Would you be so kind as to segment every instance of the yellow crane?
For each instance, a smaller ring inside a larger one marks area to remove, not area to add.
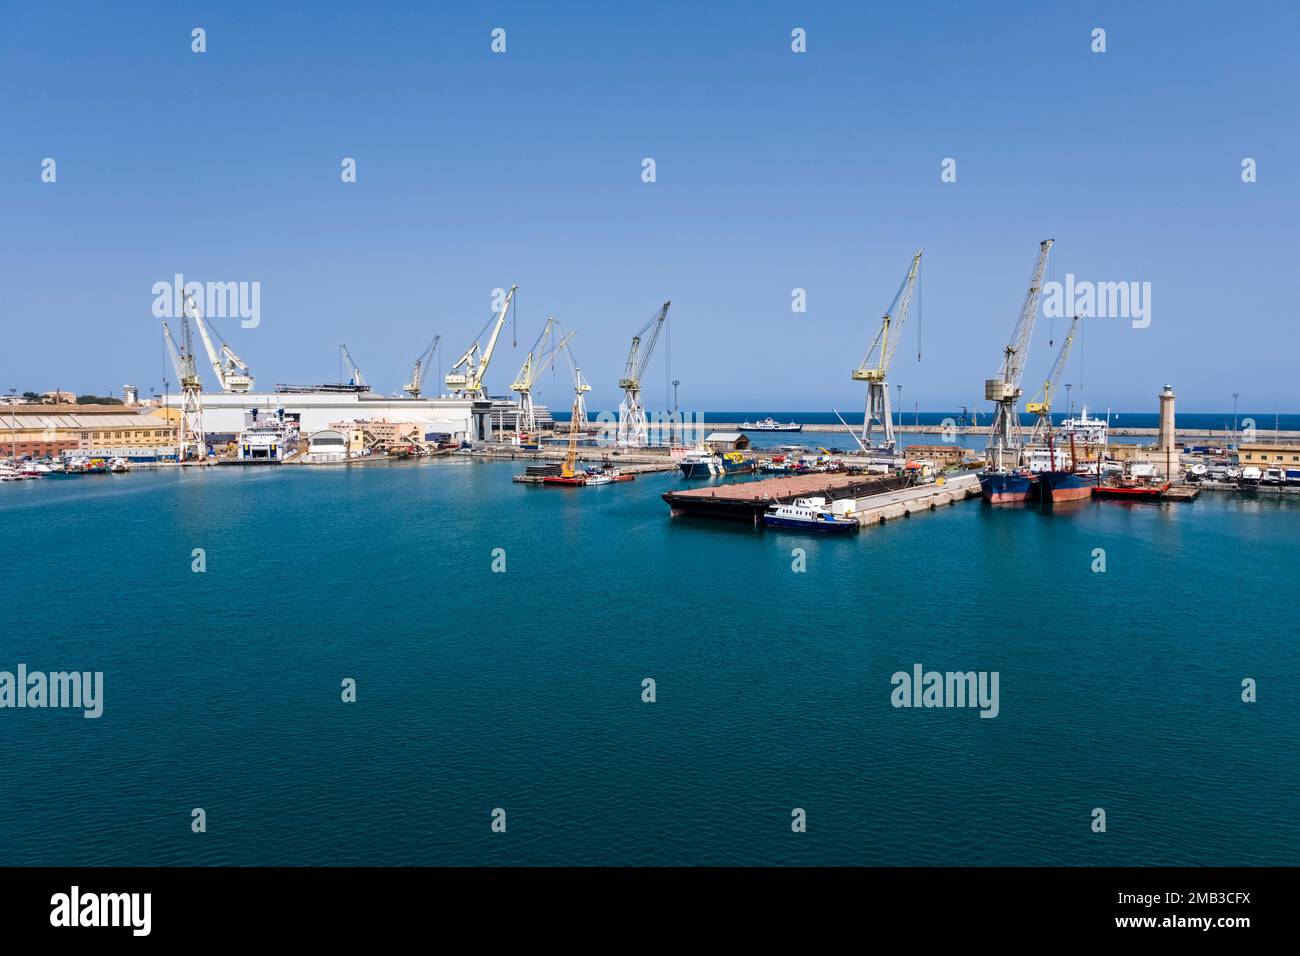
[[[445,383],[454,396],[462,398],[483,399],[487,397],[483,381],[494,351],[517,287],[512,284],[495,319],[495,326],[491,319],[482,331],[492,325],[492,331],[486,347],[481,348],[478,338],[457,361],[445,378]]]
[[[520,409],[516,429],[516,441],[525,434],[532,435],[537,431],[537,420],[532,390],[536,377],[552,365],[556,356],[565,346],[574,333],[561,334],[559,324],[553,317],[549,317],[542,332],[526,356],[522,366],[511,387],[519,396]]]
[[[1051,402],[1068,360],[1072,345],[1075,339],[1080,317],[1075,315],[1053,366],[1044,382],[1042,390],[1036,400],[1026,404],[1025,408],[1027,412],[1038,416],[1030,437],[1028,444],[1034,444],[1046,434],[1051,435]]]
[[[882,319],[880,329],[862,362],[852,373],[852,380],[866,382],[868,387],[861,438],[862,445],[871,446],[873,432],[878,424],[883,432],[879,447],[892,453],[896,445],[891,413],[887,378],[889,368],[902,336],[902,328],[907,318],[914,289],[917,281],[923,250],[917,250],[903,282]]]

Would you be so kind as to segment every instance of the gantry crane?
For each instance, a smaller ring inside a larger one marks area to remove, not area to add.
[[[351,377],[348,384],[361,387],[366,387],[366,383],[359,367],[357,366],[345,344],[340,344],[340,356]]]
[[[645,412],[641,402],[641,378],[651,359],[671,303],[667,300],[655,315],[634,335],[623,377],[619,381],[619,387],[624,390],[625,396],[619,407],[617,442],[620,446],[629,447],[644,446],[648,441],[648,431]],[[643,345],[641,341],[649,333]]]
[[[1052,428],[1051,419],[1051,402],[1067,363],[1071,348],[1075,338],[1080,318],[1075,315],[1055,362],[1044,384],[1039,397],[1025,405],[1027,412],[1038,416],[1030,436],[1029,444],[1035,444],[1046,435],[1050,436]]]
[[[556,356],[574,334],[561,335],[558,322],[549,316],[542,332],[527,354],[523,364],[511,387],[519,396],[520,409],[517,421],[516,434],[517,442],[524,434],[533,435],[537,430],[537,419],[532,394],[532,388],[537,376],[552,365]],[[559,336],[558,341],[552,336]]]
[[[1004,350],[1004,360],[998,377],[985,381],[985,398],[994,402],[996,407],[994,420],[990,428],[985,457],[993,469],[1002,470],[1008,467],[1007,457],[1011,456],[1010,466],[1018,465],[1019,456],[1023,448],[1022,433],[1016,406],[1022,394],[1020,383],[1037,314],[1042,282],[1048,255],[1054,240],[1050,239],[1042,241],[1021,312],[1011,338]]]
[[[164,339],[178,381],[182,390],[181,414],[178,434],[177,461],[184,461],[192,457],[201,462],[205,457],[205,435],[202,420],[201,380],[197,372],[194,357],[192,336],[188,320],[183,310],[181,318],[182,345],[178,346],[167,323],[162,323]]]
[[[585,394],[591,390],[590,385],[585,381],[575,357],[566,339],[564,347],[564,353],[573,375],[575,396],[574,406],[570,421],[570,434],[573,435],[585,431],[588,425],[585,401]]]
[[[878,447],[893,453],[896,444],[890,406],[887,378],[889,368],[901,338],[917,279],[923,250],[917,250],[903,282],[885,313],[876,337],[859,367],[852,372],[852,380],[866,382],[868,386],[862,431],[862,445],[872,446],[872,433],[877,424],[884,434]]]
[[[421,392],[422,381],[434,353],[437,349],[440,342],[440,336],[436,333],[429,345],[420,356],[416,359],[410,381],[405,385],[404,390],[413,398],[419,399]]]
[[[222,392],[250,392],[254,382],[248,366],[223,339],[215,328],[210,331],[220,343],[219,351],[214,345],[207,325],[204,321],[191,293],[185,292],[182,320],[187,316],[193,318],[201,337],[212,368]],[[188,335],[188,323],[184,331]]]
[[[512,284],[495,319],[495,326],[491,319],[481,332],[479,339],[489,326],[493,326],[486,348],[481,348],[478,338],[457,361],[445,378],[445,383],[454,396],[462,398],[483,399],[487,397],[483,381],[517,288]]]

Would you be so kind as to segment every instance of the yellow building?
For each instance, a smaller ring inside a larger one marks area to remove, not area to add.
[[[1300,468],[1300,445],[1294,444],[1256,442],[1241,444],[1238,449],[1238,461],[1242,466],[1250,465],[1261,468],[1282,466],[1287,467]]]
[[[120,406],[59,406],[57,415],[50,406],[34,405],[0,406],[0,455],[22,457],[51,457],[69,453],[147,460],[174,456],[177,439],[177,424],[161,415],[135,413]]]

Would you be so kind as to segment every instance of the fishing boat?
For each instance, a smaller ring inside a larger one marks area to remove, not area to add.
[[[769,416],[752,423],[748,421],[741,423],[740,430],[745,431],[782,432],[802,432],[803,425],[795,422],[783,423],[778,422]]]
[[[1091,491],[1092,495],[1097,498],[1137,501],[1158,501],[1170,486],[1168,482],[1156,482],[1149,479],[1128,475],[1112,479],[1094,486]]]
[[[773,503],[763,517],[764,524],[769,527],[819,532],[846,533],[858,530],[860,526],[856,519],[845,515],[836,515],[826,509],[826,498],[819,497],[795,498],[792,504]]]

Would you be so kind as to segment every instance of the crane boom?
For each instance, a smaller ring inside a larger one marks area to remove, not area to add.
[[[1050,429],[1050,419],[1052,398],[1063,374],[1079,324],[1079,317],[1075,315],[1055,362],[1044,383],[1040,396],[1037,400],[1026,404],[1026,411],[1039,416],[1031,434],[1029,443],[1034,444],[1041,438],[1045,429]]]
[[[624,446],[640,446],[646,443],[648,435],[645,413],[640,401],[641,379],[652,358],[671,303],[670,299],[664,302],[660,309],[633,337],[623,377],[619,381],[619,387],[625,390],[625,400],[620,404],[617,443]]]
[[[896,443],[891,413],[887,379],[888,371],[902,336],[902,330],[908,316],[911,302],[918,277],[923,250],[918,250],[914,255],[907,273],[894,298],[882,318],[879,330],[862,362],[852,373],[852,380],[868,382],[867,394],[860,445],[871,445],[874,428],[879,426],[883,433],[879,446],[892,453]]]
[[[512,285],[495,320],[494,326],[486,348],[480,352],[480,343],[476,340],[464,354],[459,358],[445,378],[446,385],[455,392],[462,396],[481,398],[485,397],[483,381],[515,293],[517,289],[517,285]],[[463,367],[465,372],[457,372]]]
[[[349,370],[352,377],[350,384],[358,386],[365,386],[366,383],[359,367],[357,366],[345,344],[340,344],[341,355]]]
[[[1004,457],[1009,451],[1018,456],[1023,444],[1019,420],[1015,407],[1022,393],[1020,381],[1037,315],[1039,298],[1048,255],[1055,240],[1050,239],[1041,241],[1039,251],[1024,302],[1010,341],[1004,350],[1003,364],[998,377],[985,381],[985,397],[996,405],[994,422],[990,428],[986,456],[995,458],[997,470],[1004,467]]]
[[[436,333],[429,345],[415,361],[411,378],[404,389],[413,398],[420,398],[422,381],[430,361],[440,342],[440,335]]]
[[[187,292],[184,299],[183,316],[192,317],[198,329],[211,366],[220,388],[225,392],[246,392],[251,390],[254,380],[248,373],[248,366],[221,337],[214,328],[210,334],[208,326],[194,302],[192,294]],[[215,333],[220,344],[219,350],[214,344],[211,335]],[[184,330],[188,335],[188,324]]]

